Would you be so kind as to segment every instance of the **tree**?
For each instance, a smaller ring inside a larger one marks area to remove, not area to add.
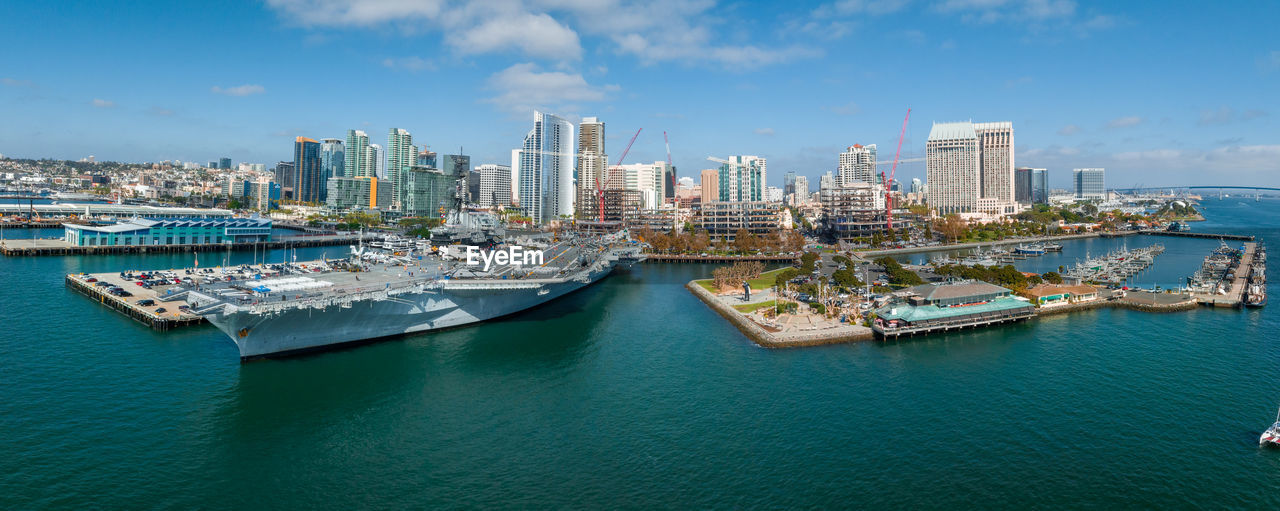
[[[1046,282],[1054,284],[1062,284],[1063,280],[1061,276],[1056,272],[1048,272],[1042,275],[1042,279]]]
[[[816,269],[816,264],[819,258],[818,254],[814,252],[807,252],[801,256],[801,264],[802,262],[801,270],[806,273],[809,273]]]
[[[858,279],[854,270],[848,268],[844,268],[834,272],[832,276],[834,281],[837,286],[847,289],[852,289],[861,287],[865,284],[859,279]]]
[[[967,228],[966,221],[954,213],[946,216],[938,223],[937,230],[949,241],[954,242],[963,236]]]

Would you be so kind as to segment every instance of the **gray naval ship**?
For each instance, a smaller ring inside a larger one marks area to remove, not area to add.
[[[344,260],[278,265],[279,272],[231,282],[201,283],[186,289],[195,311],[229,336],[239,348],[241,360],[298,353],[342,344],[460,326],[500,317],[543,304],[596,282],[622,266],[628,266],[644,259],[640,244],[629,239],[625,231],[605,235],[553,234],[508,235],[489,246],[490,264],[468,264],[465,249],[458,246],[391,252],[354,246],[350,257]],[[541,250],[542,261],[525,255]],[[503,262],[497,252],[507,253],[508,260]]]

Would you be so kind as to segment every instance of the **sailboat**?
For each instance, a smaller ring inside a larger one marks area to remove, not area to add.
[[[1260,436],[1260,445],[1265,446],[1271,446],[1280,447],[1280,410],[1278,410],[1277,415],[1276,422]]]

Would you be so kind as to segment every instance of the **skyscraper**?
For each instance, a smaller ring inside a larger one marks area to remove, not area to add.
[[[579,128],[577,162],[577,185],[580,190],[594,191],[597,187],[597,179],[605,180],[605,172],[608,167],[607,156],[605,152],[605,124],[594,117],[587,117],[582,120]],[[601,181],[600,186],[604,186],[607,184]]]
[[[322,202],[326,186],[321,166],[320,143],[313,139],[299,136],[295,138],[294,159],[294,198],[299,201],[306,202]]]
[[[342,140],[334,138],[326,138],[321,140],[320,152],[321,156],[321,168],[325,182],[332,177],[345,177],[345,146]],[[321,184],[322,194],[327,197],[328,186]]]
[[[730,156],[727,162],[720,166],[718,176],[718,200],[728,202],[765,201],[765,184],[767,176],[767,164],[766,159],[755,156],[746,155],[744,156]]]
[[[927,200],[930,206],[943,215],[951,213],[975,212],[980,194],[980,153],[978,137],[973,124],[969,122],[953,123],[934,123],[926,144],[926,177],[928,185]]]
[[[232,162],[231,158],[224,157],[219,160],[218,168],[221,169],[228,170],[232,168]]]
[[[1047,176],[1047,169],[1039,168],[1033,168],[1031,174],[1031,199],[1033,204],[1048,204],[1049,190]]]
[[[274,171],[274,180],[282,187],[282,198],[292,199],[297,198],[294,189],[296,184],[295,181],[294,162],[277,162]]]
[[[980,198],[993,199],[1002,204],[1011,204],[1015,203],[1014,174],[1014,134],[1011,122],[974,123],[974,128],[979,140],[981,167],[979,175],[980,183]]]
[[[1105,199],[1106,195],[1105,183],[1104,181],[1105,169],[1101,168],[1078,168],[1073,170],[1073,181],[1076,197],[1082,199]]]
[[[919,178],[912,178],[910,190],[910,193],[917,194],[921,192],[923,187],[922,182]]]
[[[810,188],[808,182],[807,176],[796,176],[793,189],[793,193],[797,196],[797,201],[803,201],[808,200],[808,196],[810,192]]]
[[[526,136],[522,147],[517,156],[518,161],[519,197],[521,208],[536,224],[574,215],[574,194],[573,182],[575,160],[572,148],[574,126],[566,120],[554,115],[534,111],[534,128]]]
[[[836,179],[840,185],[849,185],[857,182],[874,184],[876,179],[877,149],[875,144],[863,145],[855,144],[839,155],[838,167]]]
[[[346,177],[375,177],[375,173],[373,161],[369,159],[369,137],[363,130],[348,130],[345,148],[343,172]]]
[[[388,133],[387,162],[387,177],[393,184],[393,207],[397,207],[408,201],[405,195],[407,188],[408,167],[417,163],[417,151],[412,142],[412,135],[405,129],[391,128]]]
[[[719,171],[716,169],[705,169],[701,171],[701,180],[700,184],[701,194],[701,201],[704,203],[711,202],[715,202],[719,200],[719,183],[718,185]]]
[[[425,149],[420,150],[417,156],[417,164],[421,166],[436,168],[438,168],[437,154],[438,153]]]
[[[478,166],[479,175],[479,192],[476,202],[483,207],[491,207],[501,205],[506,206],[511,204],[511,167],[504,165],[488,164]]]
[[[1023,167],[1015,169],[1014,176],[1014,196],[1016,201],[1021,204],[1031,204],[1031,191],[1032,169]]]
[[[797,175],[795,171],[789,171],[784,174],[784,184],[783,191],[784,195],[790,195],[795,193],[795,183]]]
[[[386,156],[386,152],[382,146],[378,144],[369,144],[366,151],[366,159],[370,168],[370,176],[382,179],[387,179]]]

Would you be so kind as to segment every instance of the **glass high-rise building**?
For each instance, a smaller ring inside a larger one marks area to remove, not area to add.
[[[326,138],[321,140],[321,166],[325,181],[326,180],[333,177],[341,177],[345,176],[345,144],[341,139],[331,138]]]
[[[1073,182],[1076,197],[1082,199],[1105,199],[1106,195],[1105,183],[1104,181],[1105,169],[1101,168],[1078,168],[1073,170]]]
[[[1048,204],[1047,170],[1042,168],[1024,168],[1015,169],[1015,198],[1018,203],[1025,204]]]
[[[219,161],[218,168],[221,169],[228,170],[232,168],[231,166],[232,162],[231,158],[222,157]]]
[[[571,218],[574,214],[575,193],[573,184],[575,159],[573,150],[574,134],[573,124],[555,115],[534,111],[534,128],[526,136],[522,148],[514,155],[518,168],[515,172],[519,181],[518,198],[522,211],[536,223],[542,223],[563,218]]]
[[[388,133],[386,178],[393,183],[393,207],[401,207],[407,200],[405,195],[407,190],[407,171],[409,166],[416,165],[417,157],[417,150],[412,143],[412,135],[405,129],[391,128]]]
[[[721,165],[718,172],[718,200],[724,202],[765,201],[765,186],[767,175],[767,159],[754,156],[745,156],[730,156],[727,162]]]
[[[344,146],[344,158],[343,175],[347,177],[376,177],[375,173],[374,160],[369,159],[369,138],[366,132],[359,130],[348,130],[346,142]]]
[[[295,141],[294,156],[294,198],[299,201],[306,202],[322,202],[327,184],[321,166],[320,145],[318,141],[305,137],[297,137]]]
[[[1031,175],[1031,195],[1033,204],[1049,204],[1049,191],[1047,175],[1047,169],[1039,168],[1033,168]]]

